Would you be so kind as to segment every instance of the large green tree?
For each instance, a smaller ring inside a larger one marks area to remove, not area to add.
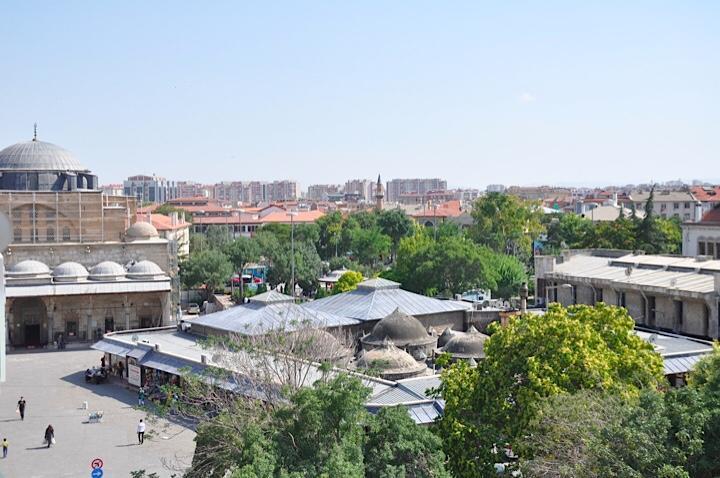
[[[260,259],[260,247],[257,241],[250,238],[242,237],[238,237],[225,247],[225,253],[235,269],[241,276],[240,285],[240,291],[241,297],[244,297],[244,282],[242,279],[243,272],[248,265]]]
[[[383,262],[385,258],[389,255],[391,247],[391,241],[389,237],[381,232],[376,226],[371,228],[358,228],[353,231],[352,236],[351,245],[353,254],[360,263],[369,266],[374,267],[378,264]]]
[[[396,255],[399,244],[401,239],[409,235],[413,232],[413,225],[412,221],[402,209],[390,209],[384,210],[378,213],[377,223],[381,232],[389,237],[392,242],[391,255],[391,259],[394,260]]]
[[[473,224],[470,230],[470,236],[479,244],[484,244],[496,252],[513,255],[525,260],[529,258],[532,252],[532,243],[543,230],[542,219],[543,215],[539,204],[521,199],[508,194],[491,193],[475,201],[472,211]]]
[[[457,477],[481,476],[488,469],[487,452],[494,444],[517,441],[537,415],[543,400],[547,397],[584,390],[606,391],[630,396],[639,394],[640,389],[657,387],[664,380],[662,359],[649,344],[633,333],[634,323],[625,309],[599,304],[595,307],[575,306],[566,309],[555,304],[543,316],[530,314],[510,319],[506,327],[494,327],[485,347],[486,356],[477,369],[468,369],[466,365],[453,365],[443,371],[442,394],[446,401],[445,415],[440,422],[439,429]]]
[[[231,276],[233,268],[231,263],[227,256],[221,251],[213,249],[208,249],[192,254],[189,258],[180,264],[180,274],[183,285],[189,288],[198,287],[204,285],[207,299],[213,292],[222,288]]]

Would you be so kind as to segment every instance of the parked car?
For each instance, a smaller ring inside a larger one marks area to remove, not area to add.
[[[190,303],[187,309],[187,314],[198,315],[200,312],[200,307],[199,305],[195,303]]]

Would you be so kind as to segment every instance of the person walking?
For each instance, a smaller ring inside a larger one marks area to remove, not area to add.
[[[8,452],[9,443],[7,439],[8,438],[4,438],[2,442],[2,444],[3,458],[7,458]]]
[[[18,412],[20,415],[22,420],[24,421],[24,417],[25,413],[26,403],[25,399],[21,396],[19,401],[17,403],[17,408]]]
[[[141,386],[138,391],[138,405],[140,406],[144,406],[145,402],[145,391],[143,387]]]
[[[140,420],[137,427],[138,440],[139,444],[143,444],[144,442],[144,437],[145,429],[146,425],[141,418]]]
[[[47,443],[47,448],[50,448],[51,444],[55,443],[54,442],[54,429],[51,424],[49,424],[45,431],[45,440]]]

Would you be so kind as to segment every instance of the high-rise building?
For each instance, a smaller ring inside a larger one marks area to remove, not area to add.
[[[225,204],[237,205],[237,203],[243,201],[243,183],[239,181],[235,181],[231,182],[223,182],[215,184],[213,188],[213,198]]]
[[[310,185],[307,192],[306,199],[311,200],[320,201],[324,201],[328,200],[328,195],[336,195],[341,193],[342,186],[337,184],[317,184],[315,185]]]
[[[439,178],[431,178],[427,179],[395,179],[388,181],[386,191],[386,200],[389,202],[397,202],[400,196],[406,194],[415,194],[422,195],[432,191],[438,191],[447,190],[447,181]]]
[[[177,191],[177,198],[203,197],[207,197],[210,195],[207,187],[199,183],[191,181],[179,181],[176,183]]]
[[[257,181],[251,181],[244,184],[243,193],[243,202],[250,204],[256,204],[265,201],[265,186],[263,182]]]
[[[369,202],[374,200],[375,189],[375,185],[373,181],[368,179],[352,179],[345,182],[344,193],[347,195],[353,195],[357,196],[359,200]]]
[[[265,202],[290,201],[298,199],[297,188],[297,184],[295,181],[285,180],[276,180],[265,184]]]
[[[169,181],[164,178],[157,176],[136,175],[130,177],[123,183],[125,195],[134,197],[138,200],[139,204],[150,203],[161,204],[178,197],[177,192],[177,187],[174,181]]]

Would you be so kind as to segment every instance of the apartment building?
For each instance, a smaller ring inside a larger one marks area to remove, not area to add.
[[[428,179],[394,179],[387,182],[386,191],[386,201],[391,203],[398,202],[402,195],[413,194],[424,195],[431,191],[442,191],[447,190],[447,181],[439,178],[430,178]]]

